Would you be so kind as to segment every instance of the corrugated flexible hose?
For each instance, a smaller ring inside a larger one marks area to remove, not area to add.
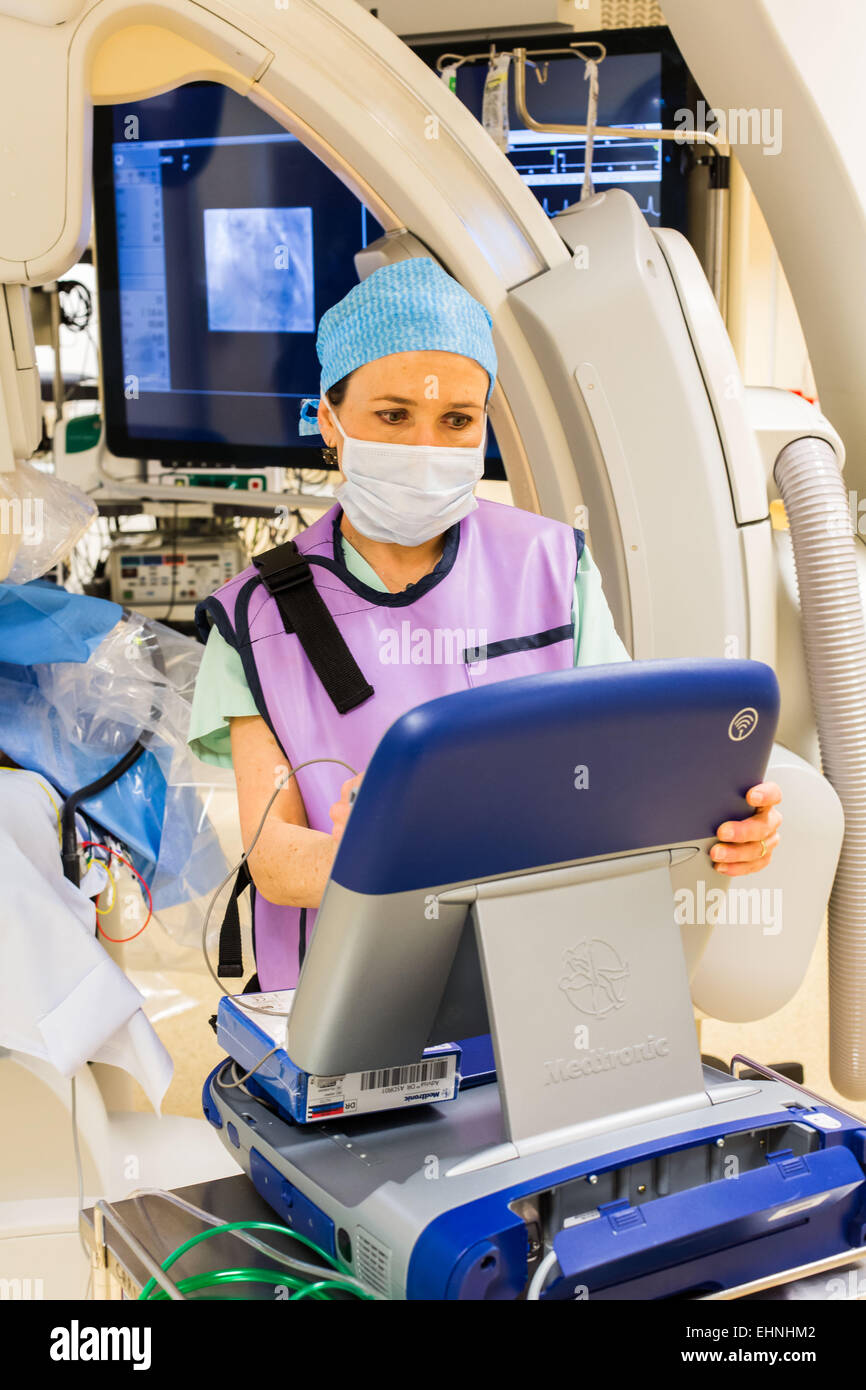
[[[818,734],[823,770],[841,800],[845,818],[844,838],[828,909],[830,1075],[833,1086],[848,1099],[866,1099],[866,635],[847,491],[834,451],[826,441],[809,436],[785,446],[776,461],[773,474],[785,507],[791,531],[809,686]]]

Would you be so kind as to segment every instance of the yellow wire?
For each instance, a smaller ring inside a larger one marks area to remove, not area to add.
[[[36,777],[38,784],[48,797],[54,808],[57,819],[58,836],[59,842],[62,846],[61,815],[56,800],[44,784],[41,775],[27,769],[0,767],[0,771],[20,772],[24,772],[28,775]]]
[[[117,887],[115,878],[108,866],[103,862],[92,857],[86,861],[85,870],[89,869],[94,862],[104,869],[113,889],[111,904],[108,908],[101,909],[94,904],[97,914],[103,915],[111,912],[116,904],[117,894]]]

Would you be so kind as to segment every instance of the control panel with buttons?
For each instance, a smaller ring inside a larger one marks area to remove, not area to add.
[[[240,545],[231,541],[192,538],[187,541],[179,540],[176,546],[116,546],[111,553],[108,566],[112,601],[157,618],[169,615],[176,620],[191,620],[197,603],[239,572],[245,563]]]

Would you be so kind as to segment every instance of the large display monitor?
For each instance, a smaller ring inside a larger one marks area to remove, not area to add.
[[[314,334],[321,314],[357,283],[353,255],[382,234],[382,228],[350,191],[304,145],[251,103],[220,84],[193,83],[145,101],[95,109],[94,191],[106,438],[116,456],[158,459],[170,464],[261,465],[322,468],[321,440],[297,432],[300,399],[318,394],[319,373]],[[551,216],[579,198],[583,169],[583,140],[547,138],[521,128],[512,109],[511,160]],[[659,122],[663,88],[661,56],[657,53],[613,55],[604,61],[599,120],[648,125]],[[651,223],[658,224],[665,183],[658,141],[598,143],[594,168],[597,187],[621,186],[632,192]],[[583,120],[586,99],[581,64],[574,58],[553,58],[545,85],[529,81],[529,98],[540,119]],[[460,68],[456,93],[479,116],[485,64]],[[504,477],[498,447],[489,434],[487,477]]]
[[[357,283],[353,255],[384,230],[355,197],[306,147],[248,101],[219,84],[194,83],[143,102],[96,110],[94,186],[107,441],[113,454],[189,463],[322,465],[320,448],[297,429],[301,397],[318,395],[319,371],[314,339],[318,317]]]

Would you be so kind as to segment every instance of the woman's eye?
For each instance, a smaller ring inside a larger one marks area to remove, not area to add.
[[[405,422],[408,417],[406,409],[396,409],[376,412],[385,424],[394,425]],[[458,412],[452,412],[443,419],[453,429],[462,430],[472,423],[472,417]]]

